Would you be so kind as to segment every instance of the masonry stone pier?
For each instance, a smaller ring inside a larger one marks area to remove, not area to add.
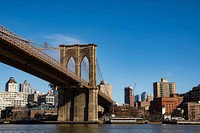
[[[61,59],[60,62],[67,67],[68,63],[71,58],[73,58],[75,63],[75,74],[80,77],[81,77],[81,63],[85,57],[88,59],[89,63],[89,88],[86,88],[80,84],[65,86],[59,86],[58,92],[59,92],[58,98],[59,97],[58,117],[58,121],[82,122],[88,121],[89,122],[97,122],[98,120],[98,90],[96,84],[96,45],[92,44],[88,44],[90,45],[61,45],[60,48],[61,48],[60,55]]]

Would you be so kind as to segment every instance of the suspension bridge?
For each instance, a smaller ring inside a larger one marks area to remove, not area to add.
[[[98,122],[98,105],[104,107],[105,112],[109,110],[109,108],[114,102],[107,93],[104,93],[98,89],[97,84],[97,73],[102,77],[96,56],[96,49],[97,45],[93,44],[87,44],[79,45],[81,44],[69,45],[61,45],[57,48],[51,48],[59,50],[60,57],[59,60],[55,59],[43,51],[45,50],[40,48],[42,47],[37,47],[36,44],[17,35],[3,26],[0,26],[0,61],[6,64],[26,72],[42,79],[48,82],[54,86],[58,87],[58,106],[58,121],[83,122],[87,121],[92,122]],[[46,50],[49,47],[45,47]]]

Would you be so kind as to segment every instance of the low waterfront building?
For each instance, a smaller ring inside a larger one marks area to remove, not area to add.
[[[29,118],[29,114],[30,114],[28,109],[25,107],[6,107],[5,109],[1,111],[1,117],[2,119],[11,120],[17,120],[27,118]]]
[[[137,109],[133,107],[124,105],[120,106],[114,105],[111,107],[111,113],[118,117],[135,117],[139,118],[144,117],[145,114],[143,113],[145,113],[143,109]]]
[[[154,100],[150,102],[150,114],[162,115],[166,113],[170,114],[171,113],[180,105],[183,100],[183,96],[175,95],[171,95],[171,97],[157,97],[153,99]]]
[[[41,105],[31,108],[29,108],[30,113],[30,117],[31,119],[36,118],[42,120],[57,120],[57,108],[55,108],[55,106],[47,104],[41,104]]]
[[[199,121],[200,119],[200,103],[194,102],[186,102],[188,103],[184,103],[183,106],[185,119],[191,121]]]

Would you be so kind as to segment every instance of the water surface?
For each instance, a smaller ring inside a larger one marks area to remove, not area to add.
[[[21,124],[17,125],[11,124],[1,124],[0,127],[0,133],[199,133],[200,131],[200,125],[168,125],[162,124],[164,125],[157,124],[159,125],[149,124],[128,124],[126,125],[116,124],[108,125],[110,124],[100,125],[68,125],[62,124],[64,125],[48,124],[32,124],[34,125],[28,124]]]

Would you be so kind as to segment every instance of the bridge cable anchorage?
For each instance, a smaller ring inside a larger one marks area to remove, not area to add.
[[[102,80],[103,82],[104,80],[100,67],[97,59],[96,58],[97,66],[97,74],[99,74]],[[110,99],[111,97],[108,91],[109,87],[108,89],[109,86],[105,84],[105,86],[104,84],[105,90],[105,91],[107,91],[102,93],[106,93],[106,94]]]

